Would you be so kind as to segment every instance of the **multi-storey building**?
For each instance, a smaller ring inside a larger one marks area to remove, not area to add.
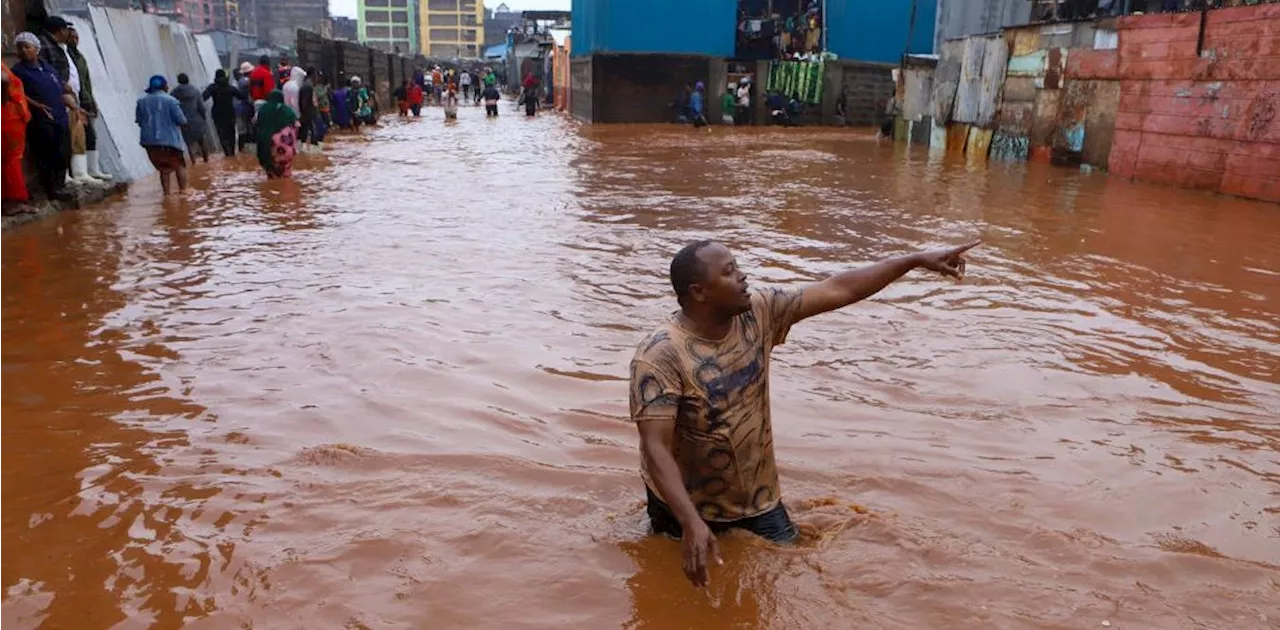
[[[486,10],[486,15],[483,27],[484,32],[483,43],[486,47],[508,43],[507,34],[510,29],[518,25],[520,21],[520,14],[511,11],[506,4],[502,3],[495,9],[491,11]]]
[[[243,31],[252,28],[252,16],[241,14],[240,0],[185,0],[184,20],[190,28],[196,31],[202,31],[218,29],[237,31]]]
[[[358,40],[364,44],[391,52],[398,52],[402,54],[413,54],[418,52],[418,22],[416,12],[416,3],[426,0],[360,0],[358,4]]]
[[[341,16],[334,16],[331,19],[332,38],[337,39],[342,39],[352,41],[359,41],[359,23],[358,19]]]
[[[296,45],[296,34],[298,29],[304,29],[329,37],[330,30],[328,0],[240,0],[242,13],[247,16],[256,16],[256,22],[250,24],[251,28],[256,26],[256,33],[263,44],[287,47]],[[256,5],[253,13],[244,5],[251,4]]]
[[[481,0],[419,0],[419,20],[421,25],[420,50],[426,56],[476,58],[481,56],[484,36],[484,8]]]

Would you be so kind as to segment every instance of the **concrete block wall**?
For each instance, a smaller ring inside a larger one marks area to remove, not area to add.
[[[586,121],[594,121],[594,69],[595,65],[592,57],[573,57],[570,62],[570,82],[571,86],[570,111],[575,118]]]
[[[1280,202],[1280,116],[1275,116],[1280,102],[1280,4],[1210,10],[1205,26],[1203,48],[1197,56],[1200,14],[1162,14],[1121,18],[1117,72],[1120,88],[1109,167],[1113,174],[1185,187],[1217,191],[1252,198]]]
[[[676,118],[670,105],[681,85],[709,80],[711,57],[680,55],[597,54],[589,57],[592,64],[590,98],[595,100],[591,103],[589,121],[607,123],[672,122]],[[575,116],[579,110],[579,86],[575,84],[574,106]]]
[[[370,76],[364,79],[371,89],[376,92],[380,109],[380,115],[386,115],[394,110],[394,101],[390,96],[390,83],[388,54],[378,50],[370,49],[369,53],[371,67]]]
[[[879,126],[884,118],[885,103],[894,96],[895,86],[892,76],[893,65],[842,61],[831,64],[826,71],[830,74],[839,73],[839,82],[846,94],[847,102],[848,124],[852,126]]]

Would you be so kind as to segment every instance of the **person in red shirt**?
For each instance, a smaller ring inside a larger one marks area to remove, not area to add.
[[[407,99],[409,108],[415,117],[420,116],[424,100],[424,93],[422,87],[410,81],[407,90]]]
[[[249,90],[251,99],[255,102],[255,107],[260,107],[262,102],[266,101],[268,94],[275,89],[276,83],[268,56],[264,55],[259,58],[259,64],[249,75]]]

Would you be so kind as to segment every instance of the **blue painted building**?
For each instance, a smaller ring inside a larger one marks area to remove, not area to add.
[[[903,53],[926,54],[933,52],[938,0],[887,0],[879,2],[869,2],[865,0],[827,0],[827,48],[841,59],[858,61],[896,63],[901,60]],[[911,16],[913,2],[916,12],[913,28]]]
[[[759,4],[751,0],[572,0],[572,56],[579,57],[600,53],[682,54],[734,59],[740,6]],[[932,53],[938,0],[826,0],[827,49],[843,60],[896,63],[904,53]],[[911,17],[913,3],[916,11],[913,29]]]
[[[572,55],[576,57],[600,53],[690,54],[717,57],[733,56],[736,28],[737,0],[572,0]]]

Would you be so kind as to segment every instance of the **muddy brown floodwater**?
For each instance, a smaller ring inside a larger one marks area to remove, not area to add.
[[[528,121],[506,108],[496,123],[465,107],[458,125],[444,127],[440,113],[333,142],[323,156],[300,157],[295,181],[266,183],[250,156],[195,168],[195,195],[163,203],[154,180],[135,185],[127,199],[23,227],[3,236],[3,622],[4,628],[698,628],[1100,628],[1280,628],[1280,208],[1036,165],[977,166],[879,143],[862,131],[690,129],[672,126],[581,126],[551,115]],[[680,572],[679,543],[646,535],[635,430],[627,420],[627,365],[640,338],[674,308],[665,269],[678,246],[705,235],[730,243],[758,285],[797,283],[913,248],[983,238],[962,285],[915,273],[866,303],[800,324],[774,356],[774,431],[785,497],[805,533],[799,546],[783,549],[731,534],[708,591],[693,590]]]

